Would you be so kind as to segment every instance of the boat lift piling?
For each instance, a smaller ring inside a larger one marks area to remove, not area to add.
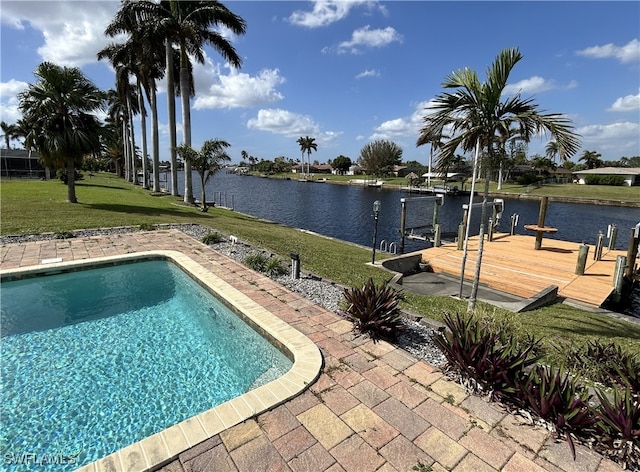
[[[409,237],[411,239],[422,239],[427,240],[426,236],[413,235],[413,231],[418,229],[431,228],[436,235],[433,239],[434,245],[437,240],[439,246],[440,244],[441,233],[439,224],[438,223],[439,207],[444,204],[444,195],[439,194],[434,196],[402,198],[400,199],[401,205],[401,228],[400,226],[401,239],[399,251],[401,255],[404,253],[405,243],[405,237]],[[434,206],[431,226],[425,226],[406,228],[406,220],[407,202],[410,201],[419,201],[418,200],[435,202]],[[412,232],[408,235],[406,234],[408,229]]]

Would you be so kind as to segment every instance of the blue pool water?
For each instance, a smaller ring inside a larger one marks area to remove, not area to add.
[[[33,470],[34,464],[19,466],[16,462],[68,462],[65,466],[56,466],[54,470],[72,470],[224,402],[286,373],[292,362],[172,263],[161,261],[141,262],[6,282],[1,284],[2,318],[0,322],[1,346],[0,462],[5,470]]]

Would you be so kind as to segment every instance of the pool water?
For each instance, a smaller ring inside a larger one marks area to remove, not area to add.
[[[213,296],[172,263],[155,260],[6,282],[1,285],[2,317],[0,322],[1,352],[0,453],[6,470],[22,470],[14,463],[33,453],[33,460],[65,460],[70,463],[55,470],[71,470],[100,458],[281,376],[292,366],[292,362]],[[31,470],[32,464],[21,468]]]

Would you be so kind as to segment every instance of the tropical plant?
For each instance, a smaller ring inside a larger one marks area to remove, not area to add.
[[[75,188],[75,169],[81,164],[84,154],[99,153],[102,128],[98,119],[93,113],[103,108],[105,96],[78,68],[63,67],[44,61],[34,72],[37,82],[28,86],[26,90],[19,94],[19,107],[31,131],[24,142],[27,149],[36,149],[47,166],[65,167],[68,175],[67,188],[67,202],[77,203]]]
[[[584,162],[588,169],[593,169],[598,168],[602,166],[601,154],[594,151],[585,150],[582,155],[578,159],[578,161]]]
[[[0,121],[0,127],[2,131],[3,135],[2,136],[5,142],[6,149],[10,149],[10,141],[16,138],[18,134],[17,126],[14,124],[9,124],[4,121]]]
[[[179,85],[182,107],[183,144],[191,147],[191,118],[190,99],[195,92],[193,84],[192,66],[191,59],[201,64],[205,63],[204,45],[209,45],[220,54],[231,66],[239,68],[243,62],[226,35],[227,31],[235,35],[244,34],[246,29],[245,21],[231,11],[219,1],[188,1],[165,0],[158,2],[135,2],[139,13],[144,20],[155,23],[165,42],[167,64],[173,61],[173,45],[178,45],[180,66]],[[185,162],[184,172],[185,182],[184,201],[190,204],[193,200],[191,166],[189,162]],[[170,96],[177,88],[173,81],[173,74],[167,73],[167,89]],[[169,105],[169,121],[171,126],[175,126],[175,110]],[[172,66],[167,66],[167,71],[172,70]]]
[[[626,388],[622,393],[614,389],[611,400],[601,389],[596,392],[600,403],[594,410],[597,418],[596,427],[610,449],[614,451],[617,460],[627,467],[631,461],[635,465],[640,466],[640,401],[634,397],[630,389]],[[633,465],[629,468],[633,469]]]
[[[201,242],[208,245],[217,244],[223,241],[224,239],[222,235],[220,233],[216,232],[210,232],[201,238]]]
[[[264,271],[268,276],[272,278],[277,277],[281,275],[286,274],[287,270],[282,264],[282,262],[276,257],[270,257],[266,262],[264,267]]]
[[[418,146],[442,139],[445,133],[449,136],[438,149],[438,161],[449,159],[459,148],[466,152],[475,149],[474,174],[475,178],[481,153],[485,175],[485,182],[481,212],[478,253],[472,289],[468,307],[471,312],[475,309],[481,266],[491,165],[501,150],[505,135],[527,142],[542,132],[549,132],[555,140],[561,153],[570,158],[579,148],[579,140],[568,119],[562,115],[541,112],[531,98],[522,99],[519,93],[507,98],[505,91],[511,71],[522,58],[520,51],[514,48],[501,51],[492,65],[488,68],[486,81],[480,82],[476,72],[467,68],[454,72],[446,78],[442,85],[446,89],[457,89],[453,92],[443,92],[431,101],[417,142]],[[464,265],[467,244],[465,245]]]
[[[404,329],[400,312],[399,304],[404,298],[402,292],[397,291],[384,282],[377,286],[371,277],[362,288],[345,289],[344,294],[347,306],[345,310],[340,311],[340,314],[354,323],[354,330],[361,335],[368,335],[375,342],[381,339],[394,339],[400,331]]]
[[[310,156],[312,151],[317,151],[317,144],[315,143],[315,139],[308,136],[304,137],[300,137],[297,141],[300,147],[302,154],[302,163],[303,161],[302,167],[304,167],[304,155],[306,152],[308,161],[307,166],[307,170],[306,175],[308,176],[310,169]]]
[[[244,258],[243,263],[250,268],[258,272],[264,272],[267,264],[268,257],[261,253],[255,252],[248,255]]]
[[[563,434],[571,450],[573,458],[575,459],[575,446],[570,433],[577,432],[584,435],[587,429],[592,428],[596,422],[596,418],[588,404],[590,397],[588,390],[577,382],[570,374],[551,366],[536,365],[529,373],[527,377],[521,384],[518,390],[518,397],[524,404],[540,417],[548,421],[554,425],[559,436]]]
[[[528,337],[525,342],[520,342],[506,330],[498,330],[493,328],[486,322],[472,315],[456,315],[455,319],[449,314],[444,314],[444,321],[449,331],[434,332],[433,342],[443,353],[452,366],[463,373],[485,391],[490,391],[492,396],[497,399],[508,395],[512,396],[516,393],[519,383],[525,378],[527,369],[536,363],[541,357],[535,353],[540,349],[541,342]]]
[[[358,160],[358,164],[366,170],[368,174],[378,177],[382,177],[388,175],[394,166],[402,164],[402,148],[392,141],[386,140],[378,140],[367,144],[361,150]]]
[[[201,210],[206,213],[207,210],[205,186],[209,179],[219,171],[222,167],[223,163],[231,160],[230,156],[226,153],[225,149],[231,146],[228,142],[218,139],[204,141],[200,151],[195,150],[189,146],[183,144],[177,147],[177,154],[183,159],[191,164],[192,168],[198,172],[201,180]]]

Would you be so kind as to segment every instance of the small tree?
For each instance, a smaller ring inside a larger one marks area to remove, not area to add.
[[[368,173],[378,177],[388,175],[394,165],[400,165],[402,157],[402,149],[396,144],[387,140],[379,140],[370,143],[364,146],[361,151],[358,160],[359,165],[366,169]]]
[[[337,170],[340,174],[344,174],[351,167],[352,163],[351,158],[341,155],[333,160],[331,164],[333,168]]]
[[[201,209],[204,213],[208,210],[206,199],[205,185],[210,178],[222,168],[222,164],[231,160],[230,156],[226,153],[225,149],[231,146],[229,143],[223,140],[213,139],[204,142],[200,151],[197,151],[185,144],[180,145],[176,149],[177,154],[187,162],[191,164],[192,168],[196,170],[200,176],[201,180]]]

